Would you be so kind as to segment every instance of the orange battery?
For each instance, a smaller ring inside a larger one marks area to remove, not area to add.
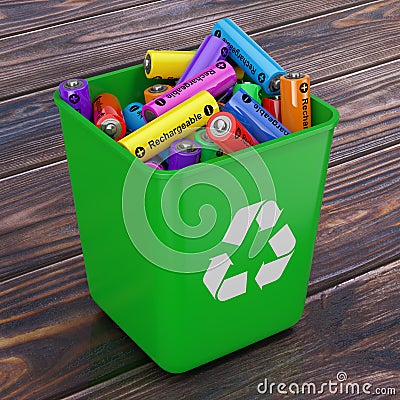
[[[310,89],[310,75],[293,72],[280,77],[281,110],[282,124],[288,128],[292,132],[294,132],[311,127],[311,112]]]
[[[93,103],[93,121],[95,125],[112,138],[117,141],[123,138],[126,132],[126,124],[124,119],[119,101],[115,95],[108,93],[103,93],[96,97]]]
[[[227,112],[218,112],[211,117],[207,123],[206,130],[208,137],[215,143],[227,154],[258,144],[258,142],[236,118],[231,114]]]
[[[159,83],[161,84],[156,84],[144,90],[144,93],[145,103],[147,103],[154,99],[158,97],[165,92],[170,90],[171,88],[172,90],[172,86]]]

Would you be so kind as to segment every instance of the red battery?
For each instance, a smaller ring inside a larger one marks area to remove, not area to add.
[[[269,98],[263,98],[262,102],[262,106],[272,115],[280,122],[282,122],[281,115],[281,104],[280,95],[275,95]]]
[[[255,145],[259,143],[233,115],[227,112],[218,112],[210,118],[206,126],[206,131],[211,140],[217,144],[226,154],[231,153]]]
[[[115,96],[109,93],[103,93],[96,97],[93,103],[93,117],[95,125],[112,138],[117,141],[123,138],[126,132],[126,126],[119,101]]]

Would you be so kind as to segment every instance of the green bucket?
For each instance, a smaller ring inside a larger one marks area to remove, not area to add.
[[[162,171],[151,169],[110,138],[61,99],[57,90],[53,99],[59,108],[90,294],[98,305],[163,369],[175,373],[183,372],[235,351],[290,327],[301,318],[304,307],[333,132],[339,118],[338,110],[312,95],[312,127],[308,129],[228,155],[217,158],[176,171]],[[110,92],[118,97],[123,108],[132,101],[143,101],[143,90],[156,82],[145,78],[143,66],[139,65],[88,79],[92,100],[102,92]]]

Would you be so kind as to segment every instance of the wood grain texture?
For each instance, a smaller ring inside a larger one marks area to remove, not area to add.
[[[237,399],[261,398],[257,393],[257,385],[266,378],[274,382],[321,383],[334,378],[339,371],[346,371],[349,382],[372,383],[375,387],[397,387],[400,377],[399,344],[400,302],[399,291],[400,265],[398,261],[308,298],[303,317],[293,328],[187,373],[179,375],[171,375],[161,370],[96,307],[88,296],[81,257],[73,259],[3,284],[0,293],[2,333],[0,340],[0,359],[5,385],[0,386],[1,398],[5,400],[24,399],[56,399],[63,395],[71,394],[68,400],[89,399]],[[340,399],[354,399],[354,397],[342,395]],[[321,399],[333,398],[326,395],[314,398]],[[281,395],[267,397],[279,399]],[[299,396],[301,400],[311,396]],[[81,392],[72,394],[80,388]]]
[[[314,382],[319,390],[321,384],[330,380],[336,382],[337,372],[344,371],[348,377],[346,382],[364,384],[368,382],[372,385],[371,391],[381,388],[395,388],[398,394],[400,377],[400,332],[398,328],[400,321],[400,301],[399,292],[400,264],[396,262],[334,288],[318,294],[308,299],[303,317],[293,328],[185,374],[177,375],[168,374],[151,363],[64,399],[68,400],[105,399],[157,400],[168,399],[180,400],[189,399],[274,399],[291,398],[308,399],[336,399],[353,400],[359,396],[349,393],[332,395],[327,389],[320,395],[301,394],[284,396],[276,392],[260,395],[257,391],[257,386],[266,379],[270,382],[289,384],[293,382],[300,384]],[[375,395],[360,395],[360,398],[389,399],[397,396]],[[375,306],[370,307],[372,298]]]
[[[0,398],[4,400],[8,399],[23,400],[55,399],[81,389],[108,378],[114,374],[123,372],[149,361],[148,357],[125,335],[116,326],[95,304],[89,296],[82,255],[12,280],[0,285]]]
[[[47,164],[65,159],[65,150],[58,110],[53,101],[52,96],[55,89],[50,89],[0,103],[2,111],[2,125],[0,129],[0,178],[26,171]]]
[[[27,32],[31,30],[47,27],[59,23],[63,23],[79,19],[110,12],[145,3],[149,3],[152,1],[139,0],[121,1],[123,0],[101,1],[68,1],[64,0],[48,1],[41,0],[29,1],[18,1],[0,0],[0,37]]]
[[[324,194],[314,255],[309,292],[314,293],[328,287],[350,278],[365,271],[387,263],[400,257],[400,214],[399,210],[400,194],[400,144],[392,147],[329,169]]]
[[[163,3],[129,9],[116,14],[79,21],[4,39],[0,43],[0,50],[5,60],[3,73],[0,77],[0,99],[8,98],[21,94],[52,87],[70,76],[87,77],[140,62],[147,50],[153,48],[178,49],[195,48],[210,31],[214,23],[222,17],[230,16],[246,31],[250,32],[255,29],[268,29],[312,16],[314,12],[330,11],[321,7],[322,1],[308,2],[308,7],[304,7],[304,2],[276,3],[254,2],[205,2],[193,1],[184,3],[172,13],[175,18],[171,18],[171,5]],[[398,2],[389,0],[384,2],[378,2],[327,15],[287,27],[270,30],[253,36],[284,68],[305,70],[314,76],[314,81],[329,78],[333,74],[344,73],[397,58],[399,47],[396,12],[398,8]],[[258,15],[268,15],[268,22],[263,18],[254,18]],[[363,56],[354,57],[361,47]],[[333,7],[337,6],[343,2],[337,1]]]
[[[400,216],[398,212],[399,189],[399,146],[395,146],[329,170],[316,245],[310,290],[314,291],[334,281],[383,264],[399,255],[398,225]],[[76,254],[81,250],[66,162],[57,164],[11,178],[0,182],[0,217],[4,222],[0,232],[0,280],[5,279]]]
[[[340,121],[335,131],[331,153],[331,165],[340,163],[400,142],[400,96],[400,77],[397,72],[400,68],[400,61],[394,61],[374,68],[331,80],[312,87],[312,92],[337,108],[340,114]],[[0,129],[0,178],[63,159],[65,154],[57,107],[53,104],[52,95],[53,89],[51,89],[0,103],[3,110],[3,125]]]
[[[335,165],[356,157],[376,151],[380,149],[400,142],[400,94],[400,79],[398,72],[400,68],[400,59],[390,63],[331,80],[311,87],[313,93],[336,107],[340,114],[340,122],[334,133],[330,159],[330,165]]]
[[[20,175],[16,178],[7,179],[0,181],[0,219],[2,223],[0,227],[0,278],[15,276],[19,274],[79,253],[81,249],[69,177],[66,162],[64,162]]]

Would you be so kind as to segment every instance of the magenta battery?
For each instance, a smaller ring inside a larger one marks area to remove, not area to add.
[[[177,84],[183,82],[208,67],[214,64],[220,60],[225,60],[229,53],[229,48],[225,42],[221,39],[215,36],[209,35],[204,40],[196,52],[194,56],[178,81]]]
[[[150,160],[146,162],[145,163],[145,164],[154,169],[160,170],[164,170],[163,166],[161,164],[154,160]]]
[[[89,120],[92,120],[92,103],[90,97],[88,82],[84,79],[74,78],[75,79],[64,80],[59,86],[60,98],[72,106],[76,110]]]
[[[208,67],[189,79],[177,85],[170,90],[162,94],[157,98],[144,105],[142,110],[142,114],[145,121],[148,122],[163,114],[181,103],[202,91],[208,91],[212,96],[216,97],[224,93],[236,83],[236,74],[234,68],[227,62],[222,60],[209,67]]]
[[[175,170],[179,169],[198,163],[200,160],[201,150],[201,146],[197,142],[187,139],[181,139],[183,140],[178,140],[172,143],[170,147],[170,154],[168,168],[170,170]]]
[[[275,139],[291,133],[287,128],[267,111],[242,89],[239,89],[230,99],[223,108],[223,111],[231,113],[251,134],[259,143]]]

